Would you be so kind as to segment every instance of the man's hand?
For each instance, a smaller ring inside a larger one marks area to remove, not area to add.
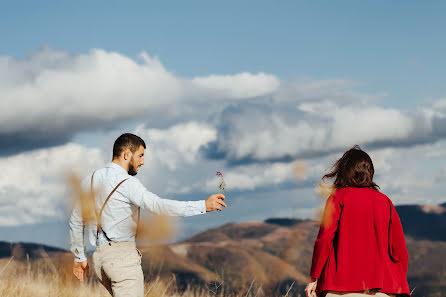
[[[222,206],[226,208],[226,204],[222,201],[225,200],[225,196],[224,195],[219,193],[220,194],[214,194],[208,197],[205,202],[206,204],[206,211],[209,212],[213,211],[214,210],[222,211]]]
[[[80,282],[82,282],[88,277],[89,269],[88,262],[86,261],[82,261],[84,262],[74,262],[73,269],[73,273]]]
[[[316,292],[317,283],[317,279],[316,279],[312,277],[311,276],[310,280],[305,289],[306,296],[309,297],[315,297],[317,296],[315,290]]]

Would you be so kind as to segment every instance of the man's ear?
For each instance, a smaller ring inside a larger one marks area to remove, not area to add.
[[[124,160],[129,160],[132,156],[132,151],[131,153],[130,149],[125,149],[124,154]]]

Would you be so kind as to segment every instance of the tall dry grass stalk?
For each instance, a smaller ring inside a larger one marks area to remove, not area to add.
[[[301,161],[297,161],[295,164],[294,169],[294,175],[297,180],[305,180],[308,170],[307,165],[305,162]]]
[[[323,181],[322,181],[316,186],[315,191],[321,199],[321,203],[317,211],[316,216],[316,220],[321,221],[323,217],[325,209],[325,203],[327,199],[328,198],[335,193],[335,188],[333,184],[330,184]]]
[[[142,216],[137,228],[137,233],[138,241],[147,243],[156,244],[165,243],[166,241],[174,239],[176,232],[176,227],[172,218],[164,215],[152,215],[148,216]]]
[[[67,181],[68,187],[71,191],[72,195],[72,205],[69,205],[70,208],[72,208],[79,205],[82,212],[82,216],[85,223],[96,222],[97,218],[96,217],[96,212],[95,208],[94,197],[97,193],[93,190],[90,189],[86,190],[82,188],[81,184],[81,180],[75,173],[69,173]]]

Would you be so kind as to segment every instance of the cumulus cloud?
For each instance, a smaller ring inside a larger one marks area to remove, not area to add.
[[[302,79],[281,81],[274,75],[263,73],[254,74],[246,72],[232,75],[211,75],[189,79],[179,77],[167,70],[157,58],[142,52],[137,61],[118,53],[95,49],[85,54],[73,54],[45,47],[22,60],[4,56],[0,57],[0,95],[3,99],[0,104],[0,154],[12,155],[18,152],[35,148],[59,145],[68,142],[79,132],[117,127],[126,122],[148,122],[155,127],[165,128],[186,121],[207,121],[218,128],[215,143],[206,146],[208,156],[215,158],[226,158],[233,162],[291,159],[341,150],[356,143],[374,146],[401,145],[435,141],[446,134],[443,100],[435,101],[430,108],[416,114],[412,114],[399,110],[379,107],[375,102],[384,94],[367,94],[353,91],[361,83],[340,79],[322,80]]]
[[[434,109],[439,110],[444,110],[442,111],[446,110],[446,98],[441,98],[443,99],[434,100],[432,104]]]
[[[446,189],[446,174],[442,169],[445,164],[444,155],[446,152],[446,141],[442,140],[433,144],[422,144],[409,147],[387,148],[370,150],[369,153],[375,165],[375,180],[383,192],[389,196],[395,204],[434,204],[443,203],[446,199],[445,195]],[[436,151],[436,155],[431,153]]]
[[[100,49],[94,49],[85,54],[73,54],[48,48],[44,48],[30,55],[27,59],[19,60],[5,56],[0,56],[0,95],[2,99],[0,105],[0,152],[4,154],[12,154],[19,149],[23,150],[60,144],[68,142],[77,132],[105,127],[116,126],[125,121],[165,120],[169,118],[175,118],[174,122],[180,118],[199,114],[197,106],[207,99],[221,98],[221,95],[237,99],[246,97],[263,95],[272,91],[278,86],[278,80],[274,76],[261,73],[257,74],[243,73],[232,76],[213,76],[190,79],[178,77],[164,68],[161,62],[156,58],[143,53],[135,60],[116,52],[110,52]]]
[[[250,202],[238,202],[236,197],[248,197],[257,201],[258,194],[269,198],[269,204],[258,204],[256,214],[259,218],[268,217],[273,213],[297,216],[308,216],[308,211],[298,208],[291,210],[280,206],[276,193],[285,190],[292,195],[285,199],[310,208],[316,206],[319,202],[313,189],[326,171],[342,153],[336,153],[300,160],[277,162],[263,162],[244,164],[234,167],[226,166],[224,160],[207,160],[201,154],[199,148],[215,140],[217,130],[208,124],[192,121],[171,126],[165,129],[153,129],[140,126],[134,132],[142,136],[148,145],[146,152],[146,162],[137,176],[148,189],[165,198],[193,200],[203,199],[217,190],[218,179],[215,175],[216,170],[223,171],[227,185],[227,191],[231,198],[231,206],[244,205]],[[58,219],[66,219],[66,205],[69,200],[65,182],[66,173],[74,169],[81,177],[106,164],[111,151],[111,146],[103,149],[90,148],[74,143],[69,143],[65,145],[18,154],[14,156],[0,158],[0,165],[8,170],[0,177],[0,225],[18,225]],[[384,193],[388,195],[396,204],[407,203],[429,203],[444,202],[443,194],[445,190],[444,155],[446,151],[446,141],[441,141],[434,144],[424,144],[409,148],[401,147],[368,150],[375,164],[376,180]],[[296,168],[303,163],[304,169],[302,176],[296,176]],[[110,142],[114,141],[114,136],[108,135]],[[297,195],[304,189],[305,195]],[[295,195],[292,188],[297,188]]]
[[[223,158],[235,163],[283,160],[323,155],[344,150],[356,144],[364,145],[368,147],[408,146],[418,143],[427,143],[436,141],[446,136],[446,122],[443,116],[428,110],[415,113],[410,113],[395,109],[370,105],[348,106],[333,104],[328,106],[320,105],[314,105],[310,108],[299,105],[295,107],[286,104],[266,103],[261,105],[254,103],[243,103],[229,108],[222,113],[222,119],[218,128],[217,141],[208,147],[208,156],[216,158]]]
[[[156,156],[157,160],[167,166],[169,170],[176,170],[179,165],[192,164],[198,160],[200,148],[206,145],[210,142],[216,140],[216,129],[207,124],[191,122],[177,124],[166,129],[148,129],[143,126],[137,127],[134,133],[149,140],[149,145],[148,154],[149,162],[155,162],[154,156]]]
[[[341,79],[323,80],[301,79],[285,81],[266,73],[242,73],[231,75],[212,75],[188,79],[177,76],[165,68],[159,60],[144,53],[136,60],[118,53],[95,49],[85,54],[76,54],[44,48],[21,60],[0,56],[0,156],[0,167],[7,168],[0,179],[0,225],[12,225],[37,222],[60,217],[67,198],[64,177],[67,169],[83,163],[83,175],[108,163],[113,142],[126,129],[143,137],[147,141],[146,163],[138,175],[149,190],[167,198],[202,199],[207,197],[185,197],[191,194],[216,192],[218,182],[214,172],[223,170],[229,191],[248,193],[253,197],[262,192],[264,196],[274,195],[278,189],[289,192],[293,186],[305,190],[305,201],[316,199],[313,187],[343,151],[357,143],[369,151],[375,163],[378,184],[396,203],[423,202],[428,197],[433,201],[443,202],[445,165],[441,158],[445,156],[446,112],[444,99],[435,101],[414,112],[381,107],[378,102],[385,94],[366,94],[354,90],[360,83]],[[295,167],[302,161],[307,169],[302,180],[296,180]],[[70,142],[81,131],[85,137],[87,146]],[[273,204],[259,206],[259,216],[267,214]],[[310,210],[315,203],[303,203]]]
[[[16,225],[39,222],[49,218],[65,218],[67,207],[71,201],[67,191],[66,183],[68,174],[73,173],[83,175],[103,164],[103,157],[100,150],[95,148],[89,148],[73,143],[47,149],[41,149],[12,156],[0,158],[0,167],[4,168],[0,180],[0,225]]]
[[[277,90],[280,84],[279,79],[273,75],[263,73],[259,73],[255,75],[250,73],[245,72],[234,75],[212,75],[204,77],[197,77],[192,80],[192,82],[201,87],[208,90],[214,94],[222,98],[229,99],[237,98],[238,99],[249,98],[268,95]]]
[[[443,140],[433,144],[421,144],[410,147],[401,147],[366,149],[373,161],[375,169],[375,180],[383,193],[389,196],[395,204],[437,204],[446,202],[446,176],[444,156],[446,152],[446,141]],[[224,172],[228,191],[250,191],[257,193],[268,192],[272,197],[282,188],[295,188],[297,192],[304,188],[311,190],[304,196],[293,196],[301,203],[307,203],[314,207],[321,201],[314,190],[324,174],[328,172],[336,160],[342,156],[343,151],[322,156],[288,162],[250,163],[228,168]],[[271,207],[281,213],[288,213],[303,217],[300,209],[280,209]],[[215,179],[209,178],[206,182],[206,188],[210,190],[215,189],[217,184]],[[304,169],[301,176],[296,176],[296,169],[301,164]]]
[[[5,79],[0,87],[0,95],[2,99],[0,107],[0,131],[2,147],[28,148],[43,147],[66,142],[77,132],[144,116],[151,109],[157,110],[171,104],[178,96],[181,83],[174,76],[164,69],[158,60],[145,54],[141,55],[141,63],[119,54],[98,49],[92,50],[87,54],[75,55],[46,48],[32,55],[26,60],[18,60],[8,57],[2,57],[0,61],[0,77],[7,77],[9,72],[12,72],[11,79]]]

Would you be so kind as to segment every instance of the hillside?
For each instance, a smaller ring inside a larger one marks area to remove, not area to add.
[[[8,258],[12,256],[17,259],[25,259],[27,254],[31,259],[39,258],[43,256],[41,255],[61,252],[66,252],[65,250],[58,248],[39,244],[29,243],[20,243],[22,242],[14,243],[0,241],[0,258]]]
[[[438,241],[446,241],[446,203],[434,206],[420,205],[405,205],[395,206],[399,215],[406,235],[416,239],[424,239]]]
[[[143,254],[142,264],[146,279],[152,280],[160,278],[167,282],[174,275],[178,290],[183,291],[190,287],[201,287],[216,293],[224,290],[225,294],[233,292],[262,292],[266,295],[285,295],[291,287],[288,296],[296,296],[302,293],[306,284],[311,263],[312,251],[319,226],[318,222],[307,220],[273,218],[262,222],[231,223],[198,234],[184,241],[170,245],[146,247],[139,248]],[[412,296],[446,296],[446,258],[445,205],[431,207],[410,205],[397,207],[404,227],[410,257],[408,278],[411,289],[416,288]],[[47,253],[55,263],[64,263],[66,267],[70,266],[71,255],[65,251],[40,245],[26,244],[15,244],[0,242],[0,257],[15,257],[24,259],[24,255],[29,254],[31,258],[38,258]]]

